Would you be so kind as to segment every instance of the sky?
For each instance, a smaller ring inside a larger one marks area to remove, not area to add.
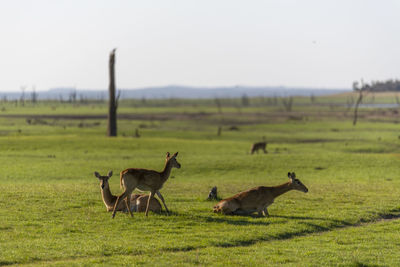
[[[116,80],[118,88],[139,88],[170,85],[182,85],[200,87],[233,86],[237,85],[330,88],[350,88],[353,81],[362,79],[366,82],[400,78],[400,24],[399,19],[400,1],[396,0],[209,0],[112,0],[34,0],[0,0],[0,91],[43,90],[58,87],[75,87],[79,89],[106,89],[108,85],[108,58],[111,50],[116,47]]]

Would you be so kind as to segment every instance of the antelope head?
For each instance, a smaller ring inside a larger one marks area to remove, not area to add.
[[[181,164],[178,162],[176,158],[178,154],[178,152],[177,152],[171,156],[169,152],[167,152],[166,157],[166,162],[172,165],[170,166],[173,167],[180,169],[178,168],[181,168]]]
[[[301,191],[305,193],[309,192],[308,191],[308,189],[298,178],[297,180],[296,176],[294,172],[290,173],[289,171],[288,176],[289,180],[290,178],[291,183],[291,187],[296,190]]]
[[[109,186],[108,181],[109,179],[112,175],[112,171],[109,171],[107,176],[101,176],[97,171],[95,172],[94,173],[95,177],[97,177],[99,179],[100,183],[101,189],[105,189],[104,188]]]

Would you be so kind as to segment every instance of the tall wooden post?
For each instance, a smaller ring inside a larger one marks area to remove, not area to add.
[[[110,54],[109,61],[109,76],[110,80],[109,85],[109,105],[108,120],[108,124],[107,135],[110,136],[117,136],[117,104],[115,92],[115,72],[114,68],[115,62],[115,53],[116,49],[113,49]]]

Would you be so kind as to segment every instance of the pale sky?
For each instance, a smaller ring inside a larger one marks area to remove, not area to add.
[[[202,87],[245,85],[252,86],[276,86],[330,88],[350,88],[353,81],[362,78],[366,81],[400,78],[400,0],[187,0],[94,0],[0,0],[0,91],[20,91],[21,86],[26,86],[29,91],[34,85],[37,90],[73,86],[79,89],[106,89],[108,85],[108,57],[111,50],[116,47],[116,76],[118,88],[138,88],[168,85],[182,85]]]

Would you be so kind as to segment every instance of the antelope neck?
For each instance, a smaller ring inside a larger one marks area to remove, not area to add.
[[[272,193],[273,197],[275,198],[293,189],[291,186],[291,182],[288,182],[281,185],[279,185],[273,188]]]
[[[113,207],[115,203],[117,197],[111,194],[109,186],[102,188],[102,195],[103,201],[107,206],[111,206]]]
[[[169,178],[171,171],[172,168],[170,160],[169,159],[166,163],[164,168],[162,172],[160,173],[161,175],[164,179],[165,180],[167,180]]]

